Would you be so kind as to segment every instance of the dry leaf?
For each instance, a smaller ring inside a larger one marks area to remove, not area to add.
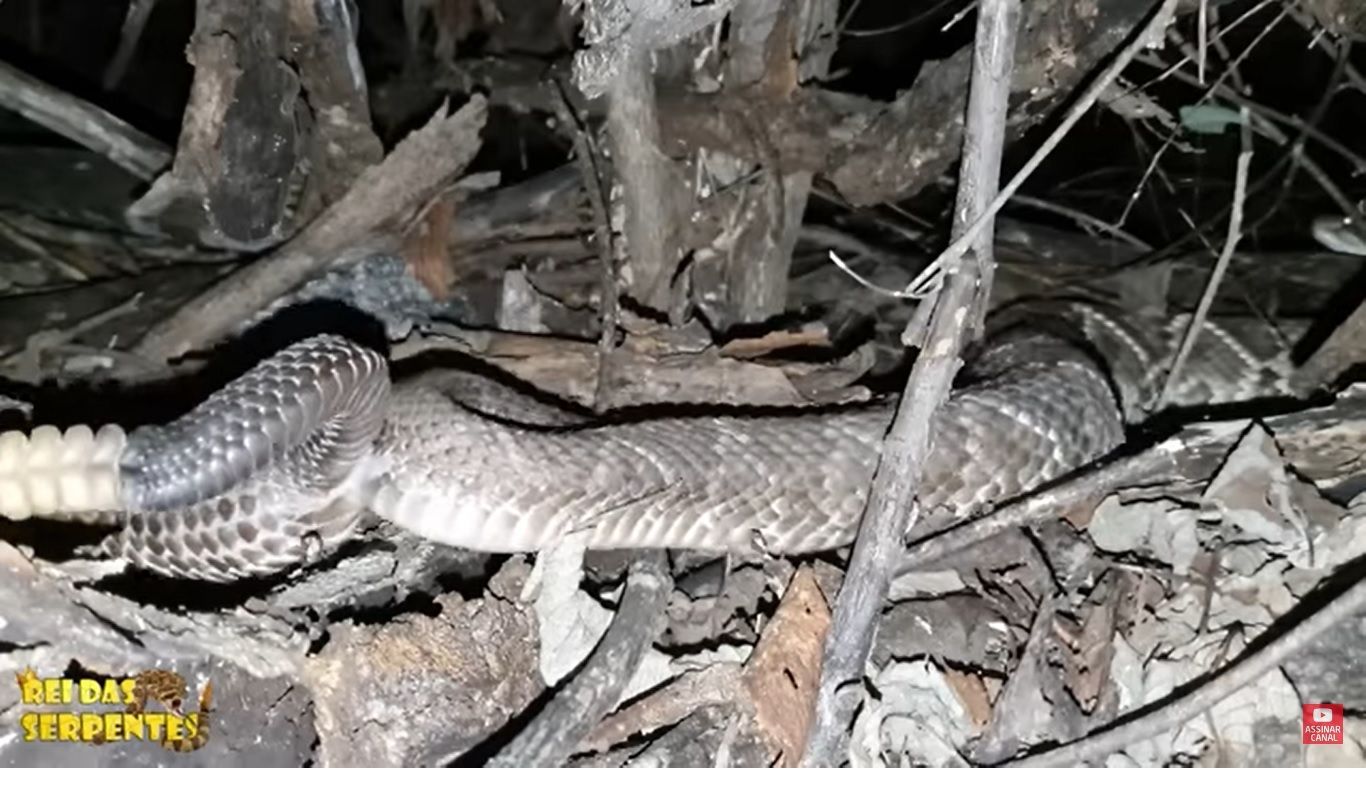
[[[824,640],[830,623],[830,610],[810,568],[804,565],[795,575],[745,668],[744,681],[755,709],[755,719],[759,729],[779,752],[778,766],[795,766],[803,753],[819,683]]]
[[[943,674],[947,683],[969,714],[975,732],[981,732],[991,718],[991,701],[987,686],[981,677],[975,674],[960,672],[951,668],[946,668]]]

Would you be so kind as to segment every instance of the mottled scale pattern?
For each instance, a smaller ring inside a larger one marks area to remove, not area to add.
[[[577,531],[589,548],[670,547],[714,551],[789,553],[825,550],[847,543],[854,533],[892,412],[891,406],[786,414],[673,417],[631,423],[550,430],[518,428],[462,409],[445,394],[438,380],[396,391],[382,441],[389,468],[378,478],[369,504],[376,512],[421,536],[452,545],[486,551],[533,551]],[[1104,375],[1077,351],[1063,347],[1048,353],[1048,361],[1019,364],[954,396],[940,416],[920,497],[930,514],[961,516],[1054,478],[1113,449],[1123,438],[1117,410]]]
[[[558,405],[501,397],[496,384],[453,371],[426,371],[390,387],[385,362],[378,354],[335,337],[319,337],[293,346],[258,366],[175,424],[131,433],[120,469],[121,495],[131,501],[123,530],[106,543],[107,551],[158,572],[215,581],[282,570],[325,554],[350,535],[356,517],[366,508],[423,537],[461,547],[497,552],[536,551],[573,534],[593,548],[664,547],[719,551],[791,553],[829,549],[848,542],[856,528],[893,407],[878,405],[798,412],[726,410],[726,414],[641,414],[633,421],[595,421]],[[1121,407],[1135,419],[1147,412],[1181,324],[1146,326],[1110,311],[1063,302],[1033,310],[1033,320],[1065,325],[1067,335],[1007,325],[971,363],[966,386],[956,391],[936,418],[930,454],[918,493],[927,517],[940,522],[960,518],[1053,480],[1111,451],[1123,438]],[[1280,341],[1215,325],[1207,329],[1174,402],[1215,402],[1278,391],[1284,378]]]
[[[1279,321],[1275,327],[1258,317],[1205,319],[1184,370],[1176,377],[1166,402],[1169,407],[1188,407],[1228,403],[1256,398],[1281,397],[1292,394],[1290,379],[1293,369],[1290,346],[1301,338],[1308,327],[1303,321]],[[1049,301],[1027,304],[1027,315],[1051,314],[1065,320],[1079,331],[1083,339],[1100,353],[1120,395],[1125,418],[1134,423],[1155,412],[1162,385],[1192,318],[1183,312],[1157,320],[1126,314],[1110,306],[1093,302]]]
[[[129,435],[121,463],[125,500],[130,509],[145,511],[177,508],[214,497],[289,455],[308,470],[297,474],[318,485],[334,485],[345,478],[369,450],[383,420],[390,385],[384,357],[337,336],[323,335],[292,345],[224,387],[186,415],[166,425],[140,428]]]
[[[165,575],[225,583],[243,577],[268,575],[321,558],[343,543],[362,510],[349,498],[334,495],[321,501],[314,492],[301,492],[279,469],[269,469],[259,478],[214,497],[176,509],[128,513],[122,521],[122,529],[101,543],[105,555],[128,560],[131,564]]]

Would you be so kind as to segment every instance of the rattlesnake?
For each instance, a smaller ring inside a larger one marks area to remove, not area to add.
[[[572,534],[591,548],[666,547],[753,553],[797,553],[831,549],[848,542],[856,529],[893,407],[885,402],[818,410],[697,410],[627,415],[625,419],[530,422],[474,408],[469,375],[432,369],[391,385],[384,357],[336,336],[320,336],[291,346],[231,383],[184,417],[167,425],[134,430],[45,427],[0,435],[0,516],[95,514],[115,515],[124,527],[104,543],[107,554],[164,574],[218,581],[277,572],[331,551],[349,537],[366,509],[431,540],[488,552],[536,551]],[[1149,409],[1186,318],[1152,324],[1098,304],[1054,301],[1030,306],[1015,324],[1004,314],[998,331],[969,363],[969,379],[941,409],[918,497],[928,519],[948,522],[1039,486],[1110,452],[1123,441],[1124,425]],[[1205,404],[1287,392],[1287,348],[1263,325],[1206,324],[1189,369],[1169,398],[1175,404]]]

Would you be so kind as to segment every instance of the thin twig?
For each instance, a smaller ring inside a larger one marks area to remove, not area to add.
[[[1213,95],[1247,108],[1252,111],[1255,117],[1281,124],[1298,130],[1302,136],[1312,139],[1351,163],[1355,173],[1366,172],[1366,159],[1343,143],[1320,130],[1312,123],[1313,115],[1308,119],[1301,119],[1252,100],[1238,90],[1223,86],[1215,86]],[[1135,62],[1158,68],[1168,66],[1159,56],[1144,54],[1136,58]],[[1182,70],[1168,70],[1170,76],[1191,85],[1198,85],[1196,77]],[[1327,93],[1331,94],[1332,88],[1328,86]]]
[[[1197,31],[1197,52],[1198,60],[1197,75],[1201,83],[1205,82],[1206,64],[1206,58],[1208,47],[1208,27],[1209,23],[1208,12],[1208,0],[1199,0]]]
[[[855,38],[880,36],[906,29],[938,13],[955,0],[938,0],[927,9],[919,12],[904,20],[877,28],[861,29],[840,28],[839,35],[843,37]],[[969,6],[975,4],[969,2]]]
[[[1011,532],[1020,526],[1060,516],[1123,488],[1169,473],[1174,468],[1173,454],[1189,446],[1177,438],[1136,454],[1079,474],[1064,482],[1035,492],[1001,506],[983,517],[920,539],[909,550],[897,571],[897,575],[933,569],[949,559]]]
[[[1217,43],[1222,40],[1223,35],[1231,32],[1245,22],[1249,20],[1265,7],[1272,4],[1276,0],[1262,0],[1216,32],[1212,40]],[[1166,79],[1169,74],[1165,72],[1136,87],[1135,91],[1143,92],[1152,86]],[[1183,54],[1183,58],[1176,62],[1172,67],[1173,71],[1182,67],[1193,60],[1193,54]]]
[[[978,288],[983,263],[991,259],[991,213],[977,233],[967,238],[974,258],[951,269],[943,290],[932,304],[925,347],[915,361],[892,426],[886,438],[827,638],[813,722],[802,761],[807,766],[833,765],[838,761],[867,661],[898,554],[902,552],[901,536],[913,522],[915,492],[929,448],[933,417],[947,398],[960,363],[959,352],[978,315],[973,303],[984,303],[986,293]],[[954,232],[982,213],[998,185],[1019,8],[1017,0],[982,0],[979,10]]]
[[[827,254],[830,261],[838,268],[862,286],[880,295],[902,299],[908,297],[907,293],[879,286],[866,279],[853,270],[834,250],[828,250]]]
[[[1163,384],[1157,403],[1158,409],[1165,405],[1183,370],[1196,340],[1203,329],[1208,312],[1242,236],[1242,223],[1246,198],[1248,172],[1253,153],[1251,123],[1248,109],[1240,111],[1242,146],[1236,165],[1233,204],[1226,238],[1217,262],[1188,326],[1180,346]]]
[[[609,202],[596,156],[598,149],[592,133],[574,111],[563,85],[556,81],[557,115],[571,137],[575,157],[594,216],[596,247],[602,273],[600,293],[600,331],[596,385],[594,393],[594,409],[600,412],[610,407],[612,355],[618,323],[619,303],[616,266],[613,253],[612,232],[608,208]]]
[[[1152,246],[1120,227],[1085,212],[1056,203],[1027,195],[1017,194],[1010,201],[1015,204],[1046,211],[1072,219],[1084,228],[1099,230],[1146,252],[1153,250]]]
[[[1246,59],[1256,47],[1286,16],[1283,10],[1261,31],[1252,40],[1234,60],[1230,61],[1218,78],[1208,87],[1192,105],[1204,104],[1237,70],[1242,61]],[[1144,173],[1124,209],[1117,224],[1123,225],[1158,161],[1181,132],[1182,127],[1173,127],[1155,155],[1153,162]],[[1224,30],[1230,29],[1248,15],[1246,15]],[[1216,33],[1216,40],[1222,39],[1223,31]],[[1198,226],[1192,226],[1198,236]],[[1190,58],[1184,58],[1181,63],[1185,63]],[[1203,85],[1203,81],[1197,81],[1197,85]],[[1134,59],[1139,60],[1140,53]]]
[[[130,0],[124,22],[121,28],[118,47],[103,75],[102,84],[105,90],[112,90],[122,79],[136,51],[147,22],[158,0]]]
[[[1141,50],[1157,38],[1157,34],[1169,24],[1180,0],[1163,0],[1162,4],[1153,15],[1149,22],[1117,56],[1111,64],[1078,99],[1059,125],[981,214],[956,237],[951,245],[922,272],[906,290],[912,292],[933,282],[945,268],[961,259],[1009,199],[1065,137]]]
[[[1132,744],[1157,736],[1196,717],[1244,687],[1252,683],[1318,639],[1338,623],[1350,617],[1366,606],[1366,580],[1357,580],[1354,585],[1322,608],[1306,617],[1275,640],[1223,670],[1197,689],[1175,700],[1154,705],[1137,717],[1101,733],[1096,733],[1064,746],[1033,756],[1005,763],[1009,767],[1047,767],[1072,766],[1117,752]],[[1176,698],[1176,692],[1167,698]]]

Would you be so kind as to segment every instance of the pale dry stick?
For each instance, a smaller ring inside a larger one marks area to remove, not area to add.
[[[1090,109],[1105,91],[1143,48],[1149,45],[1170,22],[1180,0],[1164,0],[1146,25],[1077,100],[1062,121],[980,215],[908,286],[907,291],[912,293],[915,287],[933,283],[947,265],[955,263],[963,257],[1009,199]]]
[[[580,745],[581,752],[595,752],[604,751],[639,734],[648,734],[678,723],[702,707],[751,703],[742,686],[743,670],[739,663],[719,662],[678,676],[662,687],[616,711],[598,723]]]
[[[826,640],[812,723],[802,760],[806,766],[835,765],[846,738],[848,721],[860,697],[859,689],[898,556],[903,553],[902,537],[916,519],[915,492],[929,448],[931,428],[936,412],[948,397],[961,361],[959,353],[985,299],[988,287],[979,287],[979,275],[991,275],[980,263],[991,259],[991,213],[984,214],[987,222],[969,241],[974,251],[972,260],[958,265],[930,307],[925,346],[915,361],[879,459]],[[986,209],[999,183],[1019,11],[1019,0],[982,0],[979,7],[954,229],[956,234]]]
[[[902,291],[892,290],[876,285],[856,272],[833,250],[828,250],[827,254],[830,261],[838,268],[865,288],[878,294],[890,297],[903,299],[908,296]]]
[[[1211,45],[1225,63],[1231,63],[1234,59],[1229,48],[1222,38],[1217,38],[1212,41]],[[1230,71],[1230,80],[1236,90],[1245,95],[1248,91],[1248,86],[1242,75],[1240,70],[1235,68]],[[1217,8],[1212,10],[1211,23],[1214,27],[1218,27],[1220,18]]]
[[[1233,204],[1225,241],[1216,264],[1195,311],[1190,320],[1180,346],[1164,381],[1157,403],[1157,409],[1165,406],[1170,393],[1185,365],[1202,328],[1212,303],[1242,236],[1242,223],[1246,197],[1248,171],[1253,153],[1251,122],[1248,110],[1244,107],[1240,113],[1242,145],[1236,165]]]
[[[1179,437],[1136,454],[1084,472],[1060,484],[1040,490],[1005,504],[984,516],[956,527],[937,532],[913,543],[897,570],[897,575],[932,570],[953,558],[1035,522],[1065,515],[1069,510],[1095,503],[1099,499],[1122,488],[1135,485],[1170,473],[1175,467],[1177,454],[1186,449],[1201,447],[1217,441],[1218,437],[1208,436],[1187,441]]]
[[[1209,22],[1208,5],[1208,0],[1200,0],[1198,8],[1197,31],[1197,45],[1198,51],[1197,74],[1201,83],[1205,82],[1206,64],[1206,56],[1208,45],[1208,35],[1207,30]]]
[[[1155,737],[1200,715],[1239,690],[1255,681],[1324,635],[1335,625],[1366,607],[1366,580],[1358,579],[1351,587],[1325,606],[1306,617],[1272,642],[1216,674],[1203,685],[1179,699],[1155,706],[1140,716],[1110,729],[1036,755],[1004,763],[1008,767],[1050,767],[1073,766],[1118,752],[1130,745]]]
[[[8,65],[0,63],[0,105],[103,156],[138,178],[150,180],[171,165],[172,154],[169,148],[120,119],[93,104],[38,80]]]
[[[672,299],[672,279],[676,265],[679,208],[676,185],[670,179],[666,160],[660,151],[660,133],[652,52],[648,44],[626,40],[620,46],[625,48],[620,65],[607,93],[606,130],[625,213],[623,232],[628,245],[631,276],[629,295],[646,306],[657,309],[667,309]]]
[[[34,256],[58,270],[64,278],[79,282],[91,281],[91,276],[71,262],[56,255],[47,247],[12,224],[6,219],[0,216],[0,235],[17,248]]]
[[[107,91],[114,89],[122,79],[136,51],[147,22],[158,0],[130,0],[124,22],[121,28],[118,47],[103,75],[102,86]]]
[[[1236,59],[1232,54],[1222,36],[1216,36],[1207,46],[1214,48],[1224,62],[1231,65],[1227,72],[1227,79],[1240,94],[1246,94],[1247,87],[1240,71],[1234,63]],[[1172,29],[1167,32],[1168,41],[1174,43],[1182,55],[1189,59],[1196,53],[1196,48],[1189,43],[1179,31]],[[1204,86],[1205,75],[1199,75],[1200,86]],[[1213,24],[1217,25],[1217,15]]]
[[[0,362],[0,366],[11,372],[24,370],[23,375],[27,377],[37,377],[40,372],[37,362],[42,352],[69,343],[84,334],[109,322],[137,311],[143,297],[143,292],[137,292],[118,304],[77,322],[68,328],[40,331],[28,337],[24,347],[4,354]]]

